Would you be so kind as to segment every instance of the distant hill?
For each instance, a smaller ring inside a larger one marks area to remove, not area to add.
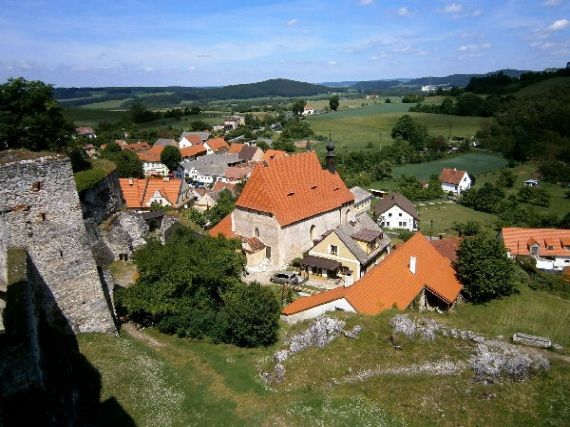
[[[318,83],[318,85],[322,85],[323,86],[336,88],[337,87],[351,87],[358,83],[359,81],[357,80],[355,81],[348,81],[332,82],[328,82]]]
[[[141,102],[151,108],[170,107],[178,105],[183,101],[194,101],[205,102],[214,100],[243,99],[267,97],[298,97],[325,94],[332,91],[330,87],[285,79],[273,79],[255,83],[232,85],[220,87],[182,87],[178,86],[166,87],[116,87],[94,88],[55,88],[55,96],[65,107],[75,107],[88,104],[114,100],[125,100],[125,106],[133,102]]]

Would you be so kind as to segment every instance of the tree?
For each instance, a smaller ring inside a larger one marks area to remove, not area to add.
[[[306,102],[305,100],[301,99],[294,101],[291,107],[291,110],[295,116],[301,116],[305,108]]]
[[[258,147],[264,151],[264,152],[268,150],[266,149],[269,149],[269,145],[264,141],[259,141],[256,143],[257,147]]]
[[[133,152],[128,150],[124,150],[116,154],[110,158],[116,164],[119,177],[124,178],[144,178],[144,173],[143,164],[137,155]]]
[[[466,223],[462,223],[454,222],[452,228],[458,232],[459,237],[473,236],[478,234],[481,230],[481,226],[478,222],[474,221],[467,221]]]
[[[392,138],[399,141],[402,140],[407,141],[414,146],[416,150],[421,150],[426,146],[429,135],[427,128],[423,125],[416,123],[408,114],[404,115],[398,120],[391,133]]]
[[[507,253],[502,241],[480,235],[462,239],[457,252],[457,260],[452,263],[458,278],[464,287],[463,292],[467,299],[475,303],[483,303],[499,297],[510,295],[516,292],[515,277],[515,266],[513,261],[507,257]]]
[[[219,193],[218,199],[215,206],[205,213],[205,217],[209,220],[212,226],[218,223],[226,216],[234,210],[236,198],[229,190],[225,189]]]
[[[162,116],[160,112],[154,112],[147,109],[143,103],[139,102],[133,102],[129,109],[129,113],[131,120],[135,123],[142,123],[160,119]]]
[[[63,152],[72,140],[73,128],[72,124],[66,121],[59,105],[54,98],[53,87],[40,81],[28,81],[23,78],[10,79],[4,84],[0,85],[0,149],[13,148],[24,148],[34,151],[47,150]]]
[[[338,110],[339,104],[339,96],[337,95],[333,95],[329,100],[329,106],[331,110],[336,111]]]
[[[166,146],[161,153],[160,158],[161,162],[171,171],[175,171],[178,167],[182,158],[180,151],[177,147],[173,146]]]
[[[516,180],[516,178],[513,172],[509,169],[501,169],[498,184],[502,186],[504,186],[508,188],[512,188]]]

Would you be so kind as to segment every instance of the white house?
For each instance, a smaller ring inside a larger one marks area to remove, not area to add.
[[[400,229],[404,229],[410,231],[417,231],[419,227],[419,217],[417,211],[412,202],[400,193],[391,193],[379,200],[374,209],[377,217],[378,224],[382,227]]]
[[[143,168],[145,176],[168,176],[169,171],[167,167],[160,161],[160,156],[165,147],[164,145],[155,145],[150,149],[145,151],[141,151],[137,153],[138,157],[139,157],[143,164]]]
[[[472,185],[472,181],[469,175],[466,171],[459,170],[455,168],[452,169],[448,168],[443,168],[440,174],[439,179],[441,183],[442,188],[444,192],[448,193],[450,192],[454,194],[459,195],[464,191],[469,189]]]
[[[217,181],[230,182],[231,180],[224,176],[228,167],[242,162],[238,154],[218,154],[220,155],[201,156],[194,160],[181,162],[179,167],[175,174],[178,178],[188,178],[193,181],[202,183],[208,185]]]
[[[192,146],[199,145],[203,143],[202,139],[199,133],[195,132],[197,133],[184,133],[179,142],[178,145],[180,149],[187,148]]]

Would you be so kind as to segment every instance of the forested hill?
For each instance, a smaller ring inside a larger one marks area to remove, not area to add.
[[[256,98],[273,96],[296,97],[324,94],[334,90],[325,86],[285,79],[273,79],[255,83],[241,84],[218,87],[182,87],[178,86],[166,87],[113,87],[91,88],[55,88],[55,97],[67,107],[78,106],[96,102],[125,99],[140,101],[149,107],[156,107],[176,105],[182,101],[202,101]]]

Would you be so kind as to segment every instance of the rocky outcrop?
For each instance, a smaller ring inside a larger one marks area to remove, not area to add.
[[[81,203],[81,207],[84,219],[92,218],[98,224],[108,218],[123,206],[122,197],[119,182],[119,177],[117,171],[113,171],[100,182],[92,188],[83,191],[79,194]]]

